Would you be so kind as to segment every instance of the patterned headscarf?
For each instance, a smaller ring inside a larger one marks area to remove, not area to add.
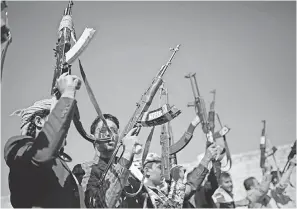
[[[144,162],[144,166],[143,164],[144,167],[147,163],[152,162],[161,162],[161,157],[155,153],[149,153],[146,158]]]
[[[10,116],[12,116],[16,115],[21,117],[21,119],[20,128],[22,133],[27,130],[27,128],[29,124],[31,116],[38,111],[45,110],[50,110],[53,102],[53,99],[45,99],[36,102],[31,106],[27,108],[17,110],[13,112]]]

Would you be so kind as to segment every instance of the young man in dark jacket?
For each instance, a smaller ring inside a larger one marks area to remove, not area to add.
[[[4,158],[10,170],[9,177],[9,186],[11,194],[11,203],[13,207],[30,208],[30,207],[53,208],[75,208],[80,207],[78,188],[69,168],[65,162],[61,159],[62,149],[65,143],[65,139],[72,119],[76,102],[75,97],[76,91],[79,90],[81,82],[79,78],[73,75],[62,74],[57,81],[57,87],[62,95],[58,102],[55,98],[36,102],[31,107],[14,112],[21,117],[21,135],[12,137],[6,142],[4,150]]]

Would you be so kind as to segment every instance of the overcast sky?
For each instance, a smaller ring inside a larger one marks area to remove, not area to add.
[[[267,135],[274,145],[291,144],[295,139],[296,117],[296,63],[296,2],[74,2],[73,18],[78,38],[86,27],[92,27],[97,30],[95,37],[81,56],[82,63],[92,88],[103,112],[118,116],[122,130],[135,110],[135,105],[149,85],[161,66],[166,63],[171,54],[169,48],[181,44],[180,50],[176,55],[164,78],[169,91],[170,104],[182,109],[182,114],[172,121],[175,142],[180,138],[195,115],[194,108],[187,108],[187,103],[194,100],[189,80],[183,77],[190,72],[195,72],[201,94],[206,98],[207,109],[212,98],[211,89],[217,89],[216,107],[223,124],[227,124],[232,129],[227,137],[232,154],[259,149],[259,144],[263,119],[267,120]],[[2,153],[4,145],[8,138],[19,134],[19,118],[8,116],[16,109],[27,107],[37,100],[49,97],[55,61],[53,49],[57,40],[57,29],[67,2],[8,2],[8,12],[13,41],[8,50],[4,66],[1,103]],[[73,162],[68,165],[72,168],[75,164],[91,160],[94,154],[92,145],[83,139],[72,124],[69,132],[66,152],[72,156]],[[196,156],[205,150],[205,137],[199,125],[190,144],[178,154],[178,162],[185,163],[196,160]],[[82,122],[87,132],[96,114],[84,86],[79,90],[77,98]],[[8,169],[2,155],[1,164],[2,196],[9,194],[8,183]],[[160,128],[156,128],[150,151],[160,153]],[[144,129],[139,136],[142,143],[146,138],[150,129]],[[80,76],[77,61],[73,65],[72,73]],[[152,110],[160,105],[157,97],[152,106]],[[220,129],[217,123],[216,130]]]

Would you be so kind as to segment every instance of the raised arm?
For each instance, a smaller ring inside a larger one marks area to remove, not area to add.
[[[204,156],[198,166],[194,168],[194,170],[190,172],[187,176],[187,180],[185,194],[185,199],[189,199],[201,185],[205,178],[208,172],[209,172],[208,167],[209,162],[215,157],[216,153],[216,145],[214,144],[210,146],[209,146],[206,151]]]
[[[279,192],[283,192],[287,187],[289,183],[291,175],[293,171],[296,166],[296,156],[294,156],[290,161],[288,169],[285,171],[281,178],[279,183],[276,186],[277,191]]]
[[[249,193],[247,197],[248,201],[252,204],[256,203],[263,195],[267,194],[272,179],[271,170],[272,168],[269,164],[265,165],[265,172],[264,174],[261,182],[259,188],[253,190],[253,192]]]
[[[62,97],[57,103],[55,107],[50,114],[48,119],[36,139],[28,136],[17,137],[13,137],[8,140],[5,146],[4,150],[6,163],[10,166],[12,165],[14,161],[31,161],[33,164],[38,165],[44,163],[57,157],[59,149],[61,148],[63,142],[69,128],[73,113],[73,107],[76,101],[72,98]],[[23,138],[28,138],[25,140],[20,140]]]
[[[71,122],[76,105],[75,96],[76,91],[80,88],[81,81],[77,76],[65,74],[62,74],[57,81],[57,87],[61,93],[61,97],[56,103],[51,105],[51,111],[48,117],[48,119],[35,139],[26,136],[22,136],[28,140],[16,140],[15,137],[12,138],[6,143],[4,151],[5,153],[5,159],[8,165],[11,166],[13,161],[20,160],[19,162],[30,161],[35,165],[39,165],[47,162],[57,157],[58,157],[59,151],[63,144]]]

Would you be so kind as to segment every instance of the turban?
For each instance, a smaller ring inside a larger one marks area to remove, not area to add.
[[[17,110],[13,112],[10,116],[16,115],[21,117],[21,122],[20,126],[21,130],[25,128],[29,123],[32,115],[38,111],[46,110],[50,110],[51,109],[51,105],[53,101],[53,99],[45,99],[36,102],[31,106],[27,108]]]

